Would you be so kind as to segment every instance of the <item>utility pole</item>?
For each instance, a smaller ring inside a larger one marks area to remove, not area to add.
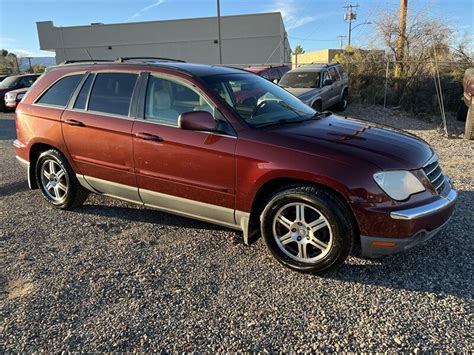
[[[342,7],[346,9],[346,13],[344,15],[344,20],[348,22],[348,46],[350,46],[351,42],[351,40],[352,22],[356,20],[357,18],[357,13],[352,9],[356,9],[361,6],[357,5],[359,4],[354,5],[350,4],[350,3]]]
[[[219,63],[222,64],[222,54],[221,35],[221,28],[220,9],[220,0],[217,0],[217,13],[218,31],[218,40],[219,58]]]
[[[399,28],[396,53],[397,55],[397,62],[395,68],[395,75],[396,77],[400,76],[403,70],[403,65],[405,45],[406,29],[406,24],[408,0],[400,0]]]
[[[348,36],[340,35],[336,37],[340,39],[340,48],[342,51],[343,47],[343,38],[345,38]]]

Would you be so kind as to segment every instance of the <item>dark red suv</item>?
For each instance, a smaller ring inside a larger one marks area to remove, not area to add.
[[[278,66],[270,65],[264,65],[260,66],[251,66],[244,69],[258,75],[266,79],[277,83],[285,73],[291,70],[288,66],[284,65],[276,65]]]
[[[241,230],[245,241],[261,232],[270,251],[284,265],[301,271],[322,272],[342,263],[353,249],[360,249],[364,256],[376,256],[405,250],[434,235],[450,219],[457,195],[448,178],[442,172],[436,155],[428,144],[413,136],[364,122],[315,111],[283,89],[260,77],[238,69],[215,66],[153,60],[123,59],[117,62],[64,64],[51,68],[29,90],[16,111],[17,139],[14,143],[18,160],[26,167],[30,187],[40,189],[48,202],[57,208],[68,209],[80,206],[91,192],[106,195],[173,213]],[[261,92],[257,100],[237,101],[236,96],[254,95],[256,86]]]

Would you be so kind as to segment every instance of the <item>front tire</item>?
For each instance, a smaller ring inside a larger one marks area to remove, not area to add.
[[[306,185],[295,185],[286,187],[274,194],[269,200],[262,214],[261,231],[267,246],[274,257],[285,266],[298,271],[312,273],[322,273],[335,268],[345,261],[352,249],[356,235],[352,219],[344,205],[334,194],[316,186]]]
[[[60,152],[54,149],[52,149],[42,153],[37,160],[35,172],[37,183],[41,190],[44,198],[53,206],[60,209],[72,209],[81,206],[87,198],[88,192],[81,186],[68,162]]]

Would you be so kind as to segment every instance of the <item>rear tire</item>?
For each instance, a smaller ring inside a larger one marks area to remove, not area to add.
[[[289,185],[278,191],[270,197],[261,217],[261,232],[267,246],[274,257],[282,264],[287,267],[298,271],[310,273],[323,273],[335,268],[344,262],[348,256],[354,244],[356,233],[351,217],[340,199],[332,193],[318,187],[309,185]]]
[[[348,94],[347,90],[344,90],[343,95],[342,93],[341,101],[335,105],[335,109],[338,111],[342,111],[346,110],[346,109],[348,105]]]
[[[461,103],[458,109],[457,114],[457,120],[463,122],[465,122],[467,118],[468,111],[468,107],[466,106],[464,102],[461,102]]]
[[[44,198],[52,205],[56,208],[63,209],[72,209],[81,206],[88,197],[88,191],[81,186],[68,162],[60,152],[54,149],[52,149],[42,153],[37,160],[35,168],[35,174],[37,183],[41,190]]]

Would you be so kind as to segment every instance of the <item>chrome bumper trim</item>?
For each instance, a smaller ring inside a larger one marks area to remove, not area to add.
[[[434,202],[421,206],[410,209],[395,211],[390,213],[391,218],[399,220],[411,220],[427,216],[433,214],[442,210],[449,207],[454,204],[456,200],[458,195],[455,189],[451,188],[450,192],[446,197],[442,197],[438,200]]]

